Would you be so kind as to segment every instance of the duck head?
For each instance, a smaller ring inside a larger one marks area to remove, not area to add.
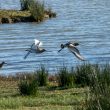
[[[64,44],[61,44],[60,48],[61,47],[60,51],[59,49],[58,52],[59,52],[66,47],[65,46]]]

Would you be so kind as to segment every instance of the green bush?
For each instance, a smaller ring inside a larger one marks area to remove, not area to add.
[[[91,97],[87,100],[86,101],[86,110],[109,110],[110,108],[110,81],[108,84],[108,78],[110,79],[110,75],[108,74],[109,76],[107,77],[102,77],[104,73],[103,74],[103,70],[99,77],[95,71],[95,74],[93,74],[94,81],[94,85],[90,86],[90,96],[88,97]]]
[[[100,65],[96,64],[98,65],[93,65],[93,71],[91,75],[91,78],[90,79],[93,84],[89,85],[90,92],[89,93],[86,98],[85,102],[85,106],[80,110],[110,110],[110,65],[108,64]]]
[[[91,78],[92,71],[93,73],[92,65],[88,64],[82,64],[84,65],[77,66],[75,70],[75,83],[81,86],[86,86],[90,85],[91,81],[90,76]]]
[[[21,0],[21,10],[29,10],[30,12],[32,17],[38,22],[42,21],[44,18],[45,8],[44,7],[44,3],[41,3],[41,2],[37,0],[38,1],[34,0]]]
[[[29,5],[31,1],[32,0],[20,0],[21,5],[21,9],[22,11],[27,10],[29,10]]]
[[[19,86],[18,84],[20,94],[23,95],[36,95],[38,89],[38,85],[36,80],[32,79],[34,80],[24,80],[20,81]]]
[[[63,68],[59,70],[58,77],[58,85],[61,87],[73,87],[74,85],[74,75],[67,70],[67,67],[63,67]]]
[[[46,86],[48,81],[48,72],[45,68],[44,66],[40,66],[42,67],[36,72],[37,74],[36,73],[37,77],[38,86]]]

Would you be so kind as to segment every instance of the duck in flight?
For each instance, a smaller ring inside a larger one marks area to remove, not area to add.
[[[47,50],[45,50],[45,49],[40,47],[42,44],[42,42],[38,41],[40,40],[34,39],[34,43],[30,46],[32,47],[26,50],[27,51],[29,52],[25,55],[24,59],[26,59],[29,54],[32,53],[42,53]]]
[[[4,64],[8,64],[6,63],[4,61],[0,63],[0,68],[2,68]]]
[[[69,42],[65,44],[61,44],[61,49],[57,52],[59,52],[66,47],[68,48],[70,52],[71,52],[80,60],[85,61],[85,58],[82,56],[81,55],[79,51],[76,47],[77,46],[80,44],[76,42]]]

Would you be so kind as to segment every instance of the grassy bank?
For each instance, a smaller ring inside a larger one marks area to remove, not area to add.
[[[44,66],[40,68],[40,69],[33,73],[16,74],[15,76],[0,76],[0,109],[29,110],[35,110],[33,109],[42,110],[109,110],[110,108],[110,65],[108,64],[101,65],[97,64],[91,65],[93,64],[81,64],[83,65],[79,65],[74,68],[69,69],[65,67],[59,69],[57,74],[53,75],[50,75]]]
[[[41,87],[40,86],[38,95],[34,96],[21,96],[18,91],[18,88],[17,83],[19,82],[13,81],[0,81],[0,109],[5,109],[28,110],[45,110],[43,109],[50,110],[54,110],[58,109],[63,110],[69,110],[81,105],[84,103],[85,93],[87,92],[87,88],[75,88],[60,90],[60,88],[54,89],[53,89],[46,87]],[[52,87],[52,83],[51,86],[49,87]]]

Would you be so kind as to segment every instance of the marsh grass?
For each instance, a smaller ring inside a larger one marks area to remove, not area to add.
[[[48,72],[44,66],[42,65],[40,69],[35,72],[36,76],[36,79],[38,83],[38,86],[46,86],[48,83]]]
[[[85,101],[86,103],[85,102],[85,107],[81,108],[84,110],[109,110],[110,108],[110,65],[108,64],[104,64],[106,65],[95,65],[91,68],[93,69],[90,80],[91,80],[92,84],[89,85],[90,91],[90,92],[87,96]]]
[[[23,110],[28,109],[30,110],[34,108],[42,110],[45,109],[49,110],[53,109],[66,110],[72,109],[83,110],[109,110],[110,108],[110,65],[108,64],[101,65],[97,64],[91,65],[93,64],[86,64],[80,65],[74,68],[69,69],[66,67],[64,67],[58,71],[57,76],[56,74],[54,79],[52,75],[52,78],[48,81],[48,76],[47,74],[48,72],[44,66],[42,67],[37,71],[33,74],[27,75],[27,79],[20,78],[23,80],[27,80],[29,81],[33,79],[33,77],[38,80],[42,82],[41,85],[43,84],[43,87],[38,87],[39,93],[38,95],[30,96],[20,95],[18,90],[18,86],[17,84],[19,80],[15,80],[15,78],[10,80],[4,80],[5,77],[3,77],[3,81],[0,81],[0,105],[1,109],[14,109],[19,108],[17,109],[23,108]],[[47,80],[48,86],[46,85],[43,83]],[[80,85],[83,84],[83,89]],[[39,79],[38,77],[37,75],[39,75]],[[0,80],[2,80],[2,76],[1,78]],[[26,85],[28,85],[27,83],[26,81]],[[28,88],[27,86],[24,88]],[[20,75],[16,76],[19,77],[19,76]],[[64,87],[64,89],[61,88]],[[18,100],[17,101],[17,102],[14,101]]]
[[[36,80],[34,79],[32,80],[24,80],[20,81],[20,83],[18,85],[20,94],[23,95],[36,95],[38,90],[38,85]]]
[[[32,17],[38,22],[43,21],[44,17],[45,8],[44,3],[41,3],[41,2],[37,0],[38,1],[34,0],[23,0],[19,1],[21,2],[21,10],[29,10],[31,14]]]
[[[60,69],[58,73],[58,85],[61,87],[68,87],[66,88],[70,87],[73,87],[74,85],[74,77],[73,73],[70,72],[67,68],[68,67],[64,67]]]

